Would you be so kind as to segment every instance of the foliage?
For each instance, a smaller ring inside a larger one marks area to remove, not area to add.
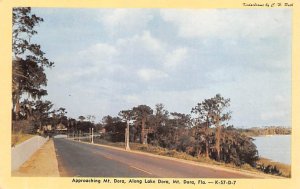
[[[52,119],[49,115],[55,112],[52,110],[53,104],[49,101],[41,101],[43,100],[31,101],[30,101],[26,99],[20,103],[20,107],[19,120],[14,123],[16,123],[20,122],[23,120],[27,120],[29,124],[33,127],[32,131],[29,133],[34,133],[44,125],[52,124]],[[16,130],[18,124],[14,124],[15,130]]]
[[[257,162],[256,167],[257,169],[269,174],[272,174],[287,177],[291,177],[291,167],[292,166],[281,163],[272,161],[268,159],[263,158],[259,158],[259,160]]]
[[[34,100],[48,94],[47,91],[41,87],[47,86],[47,79],[44,70],[47,66],[49,68],[53,66],[53,62],[51,62],[45,57],[45,53],[41,50],[41,46],[37,44],[31,42],[31,37],[37,34],[35,28],[43,19],[31,13],[31,8],[27,7],[28,8],[13,8],[13,21],[12,19],[13,36],[12,49],[13,53],[12,70],[12,82],[13,118],[14,119],[19,120],[20,106],[20,100],[23,94],[27,94]]]
[[[123,142],[125,138],[125,133],[126,123],[124,122],[118,117],[105,116],[103,119],[103,123],[105,130],[106,128],[106,132],[110,137],[112,142]]]
[[[153,111],[149,106],[145,105],[140,105],[136,107],[135,107],[132,109],[136,118],[135,123],[136,121],[136,126],[140,125],[140,141],[143,144],[147,144],[148,140],[147,142],[148,131],[144,130],[146,129],[146,121],[148,121],[149,117],[153,112]],[[140,121],[140,124],[139,123]]]
[[[227,122],[231,116],[231,111],[226,111],[229,106],[230,99],[226,99],[218,94],[212,98],[206,99],[195,106],[192,110],[195,116],[193,120],[191,115],[174,112],[169,113],[165,108],[163,104],[157,104],[154,111],[148,105],[140,105],[128,110],[124,110],[119,113],[119,117],[112,117],[108,115],[103,118],[102,122],[111,141],[116,142],[123,142],[125,137],[125,132],[126,124],[131,122],[130,133],[130,142],[139,142],[142,144],[150,144],[171,150],[170,154],[174,151],[185,153],[197,158],[206,157],[206,159],[212,159],[217,161],[240,166],[247,163],[254,167],[258,157],[256,147],[253,142],[253,139],[242,134],[232,126],[227,126]],[[136,139],[140,137],[140,141]],[[146,141],[141,140],[144,138]]]
[[[216,130],[215,135],[215,149],[217,153],[216,155],[216,159],[220,161],[221,152],[221,148],[220,150],[221,145],[220,140],[221,142],[221,130],[227,125],[223,124],[223,123],[231,118],[230,114],[232,113],[230,112],[223,112],[228,106],[229,108],[230,99],[226,99],[219,94],[218,93],[215,97],[208,99],[206,99],[200,103],[198,103],[194,108],[193,107],[191,112],[195,114],[197,117],[193,120],[195,120],[195,124],[198,126],[199,130],[200,137],[198,137],[198,139],[205,142],[206,157],[209,157],[209,150],[211,147],[210,142],[211,140],[209,132],[211,126],[215,126]]]

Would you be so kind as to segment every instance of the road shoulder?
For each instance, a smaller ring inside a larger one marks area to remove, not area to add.
[[[19,177],[58,177],[60,176],[58,168],[58,164],[55,151],[54,144],[52,139],[48,140],[43,146],[32,155],[29,160],[28,160],[17,170],[12,172],[12,176]]]

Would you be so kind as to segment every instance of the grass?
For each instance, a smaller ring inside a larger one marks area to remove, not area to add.
[[[133,150],[145,152],[158,155],[170,157],[197,162],[204,163],[212,165],[220,166],[237,170],[244,170],[259,173],[263,173],[263,172],[253,167],[248,164],[244,164],[241,166],[237,166],[233,164],[226,164],[222,162],[218,162],[214,160],[205,158],[206,157],[200,157],[200,158],[189,155],[187,153],[183,152],[179,152],[175,150],[169,150],[161,147],[149,145],[145,145],[137,143],[130,143],[130,147],[132,151]],[[280,170],[281,174],[280,176],[290,178],[291,176],[291,166],[289,165],[284,164],[276,162],[273,162],[269,160],[264,158],[260,158],[260,160],[256,163],[267,165],[265,166],[269,165],[276,166]],[[94,139],[94,142],[97,143],[111,146],[120,148],[124,148],[124,143],[122,142],[113,143],[102,139]]]
[[[33,137],[34,136],[36,135],[29,134],[25,134],[21,132],[17,132],[19,133],[12,133],[11,138],[11,146],[14,146],[23,142]]]
[[[257,163],[262,165],[262,164],[266,166],[269,165],[274,166],[272,167],[276,166],[279,171],[281,172],[281,176],[287,177],[290,178],[291,176],[291,166],[289,165],[277,162],[274,162],[266,158],[260,158],[257,162]]]

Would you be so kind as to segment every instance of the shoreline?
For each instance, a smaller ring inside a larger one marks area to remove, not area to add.
[[[248,135],[246,136],[253,137],[266,137],[279,136],[290,136],[293,134],[275,134],[271,135]]]
[[[286,164],[288,163],[281,162],[274,160],[272,160],[272,159],[261,156],[259,156],[259,159],[263,160],[268,161],[271,163],[281,164],[287,166],[291,166],[291,164]]]
[[[280,171],[282,176],[289,178],[291,177],[291,165],[289,164],[287,164],[279,162],[273,161],[270,159],[262,157],[258,157],[261,158],[256,162],[259,164],[266,166],[270,165],[271,166],[275,167]]]

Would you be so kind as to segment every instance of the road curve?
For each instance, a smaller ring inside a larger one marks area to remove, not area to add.
[[[60,174],[62,176],[98,177],[138,177],[181,178],[256,178],[247,174],[241,173],[234,171],[217,170],[217,169],[191,164],[179,161],[136,153],[129,152],[100,146],[77,142],[65,139],[54,139],[55,148],[57,156]]]

